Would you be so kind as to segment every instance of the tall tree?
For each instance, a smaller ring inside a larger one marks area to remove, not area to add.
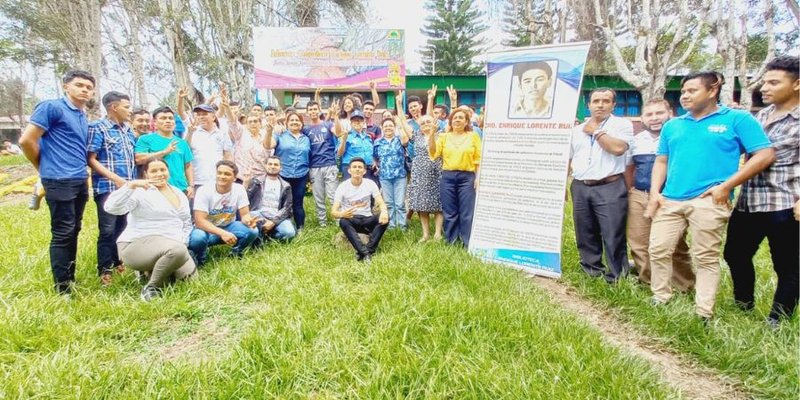
[[[61,0],[0,0],[0,11],[15,25],[8,33],[25,48],[25,43],[36,41],[40,44],[44,44],[51,55],[51,60],[61,71],[72,68],[84,69],[94,75],[99,84],[102,74],[101,9],[106,1],[100,0],[65,1]],[[96,103],[89,111],[95,113],[97,108]],[[95,101],[99,98],[96,90]]]
[[[651,98],[662,97],[666,90],[667,75],[683,64],[695,50],[707,25],[707,19],[712,1],[706,0],[669,2],[657,0],[624,1],[616,0],[608,0],[612,7],[607,18],[602,17],[600,0],[594,0],[596,26],[601,29],[619,75],[640,92],[645,102]],[[632,62],[624,58],[622,49],[626,40],[636,43]],[[618,34],[619,25],[624,26],[623,34]]]
[[[476,74],[482,70],[482,66],[475,63],[474,58],[483,51],[487,40],[478,37],[488,28],[481,22],[484,14],[475,7],[473,2],[466,0],[429,0],[424,7],[431,13],[426,19],[426,26],[420,31],[428,37],[427,46],[422,52],[423,60],[423,74],[443,75]]]
[[[566,41],[567,19],[568,14],[566,3],[553,0],[505,0],[502,23],[505,31],[512,37],[503,41],[503,45],[516,47],[556,43],[556,41],[562,43]]]

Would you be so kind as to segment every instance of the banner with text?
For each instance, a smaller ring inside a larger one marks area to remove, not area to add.
[[[483,259],[508,265],[541,275],[559,277],[561,273],[561,241],[571,133],[574,125],[585,64],[590,42],[535,47],[492,53],[487,56],[487,77],[486,110],[481,167],[469,251]]]
[[[397,29],[388,30],[357,28],[262,28],[254,28],[254,53],[255,85],[257,89],[312,89],[320,87],[330,89],[368,90],[370,82],[375,82],[378,89],[392,89],[405,88],[404,31]]]

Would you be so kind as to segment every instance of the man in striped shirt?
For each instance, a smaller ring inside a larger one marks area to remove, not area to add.
[[[110,285],[113,268],[122,266],[117,249],[116,240],[125,228],[127,215],[113,215],[105,211],[103,206],[110,194],[125,183],[136,178],[135,159],[135,143],[136,139],[133,129],[127,124],[132,114],[130,99],[126,94],[112,91],[103,96],[102,103],[107,112],[107,117],[90,123],[88,130],[88,164],[92,171],[92,185],[94,198],[97,205],[98,221],[97,258],[97,269],[103,286]]]
[[[798,258],[800,243],[800,136],[800,82],[798,75],[799,64],[797,56],[781,56],[768,63],[761,92],[764,102],[770,105],[758,113],[757,118],[764,128],[777,153],[775,162],[743,185],[741,194],[729,222],[724,257],[730,268],[734,287],[735,302],[742,309],[751,311],[754,307],[754,293],[755,273],[752,259],[764,238],[768,239],[774,269],[777,275],[777,285],[771,310],[766,322],[772,327],[777,327],[780,318],[792,316],[798,302],[800,263]]]

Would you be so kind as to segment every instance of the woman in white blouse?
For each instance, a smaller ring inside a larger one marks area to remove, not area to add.
[[[196,270],[195,263],[186,246],[192,226],[188,199],[181,190],[168,184],[169,172],[167,165],[163,160],[156,158],[148,161],[142,166],[145,179],[130,181],[109,196],[104,206],[105,210],[111,214],[118,215],[128,214],[126,228],[118,238],[117,243],[120,257],[126,266],[138,271],[150,273],[149,280],[141,292],[141,299],[148,301],[161,295],[161,287],[173,277],[177,279],[184,279],[193,275]]]

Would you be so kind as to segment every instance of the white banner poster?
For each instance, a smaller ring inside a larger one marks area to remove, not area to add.
[[[590,42],[524,48],[488,54],[487,62],[486,111],[479,181],[469,250],[478,257],[519,268],[541,275],[559,277],[561,273],[561,241],[571,133],[574,126],[586,58]]]

